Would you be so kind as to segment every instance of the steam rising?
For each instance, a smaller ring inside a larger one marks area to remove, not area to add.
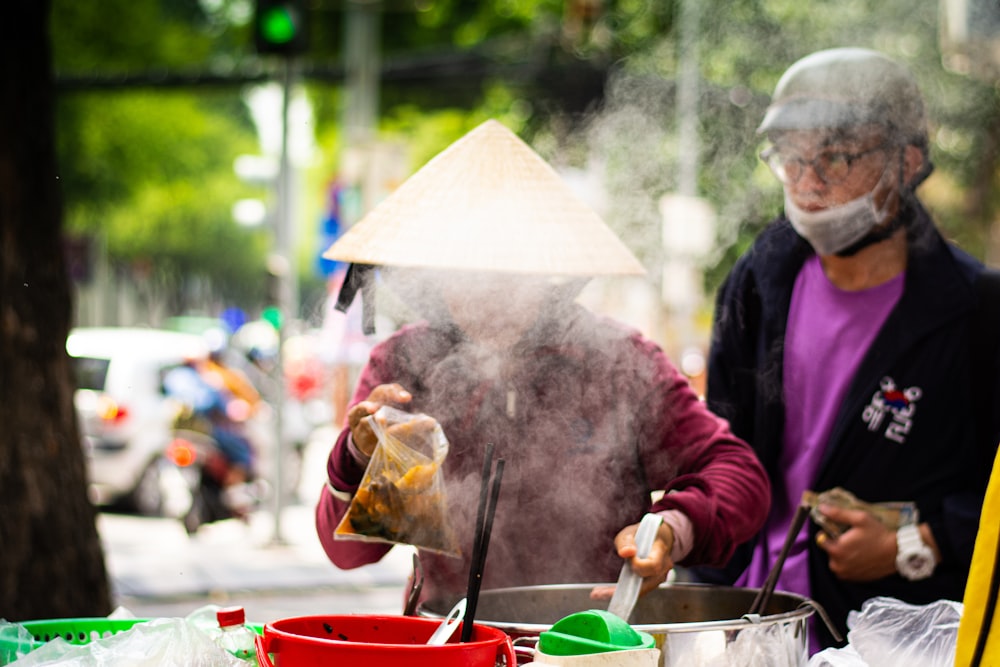
[[[489,441],[507,462],[490,551],[485,587],[493,580],[530,584],[594,580],[595,562],[605,581],[612,581],[621,563],[613,551],[614,534],[647,508],[650,493],[637,446],[661,420],[662,386],[656,386],[655,364],[634,349],[629,330],[592,316],[573,302],[581,283],[538,276],[396,269],[382,271],[383,289],[408,305],[418,323],[391,340],[393,363],[400,365],[395,379],[415,396],[409,409],[431,415],[441,423],[450,442],[447,470],[449,512],[455,533],[470,539],[479,490],[483,450]],[[525,539],[563,557],[534,564],[531,572],[518,571]],[[662,479],[677,462],[665,453],[654,465],[655,476]],[[436,567],[457,568],[445,558]],[[552,520],[564,528],[552,531]]]

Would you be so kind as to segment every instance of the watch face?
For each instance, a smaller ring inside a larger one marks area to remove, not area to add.
[[[933,572],[934,566],[933,555],[923,553],[923,548],[919,552],[907,554],[900,558],[897,566],[903,576],[909,579],[920,579],[928,577]]]
[[[908,580],[919,580],[929,577],[935,569],[935,562],[932,550],[921,540],[917,527],[909,525],[900,528],[897,532],[897,542],[898,550],[896,562],[898,572]]]

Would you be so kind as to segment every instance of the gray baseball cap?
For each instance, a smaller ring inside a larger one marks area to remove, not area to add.
[[[927,145],[927,125],[922,97],[914,77],[908,69],[883,54],[863,48],[836,48],[816,52],[797,61],[780,77],[758,133],[789,130],[825,129],[838,130],[873,124],[886,126],[903,143]]]

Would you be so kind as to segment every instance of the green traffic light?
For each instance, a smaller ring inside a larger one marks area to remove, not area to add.
[[[283,317],[280,308],[273,306],[269,306],[264,308],[261,314],[261,319],[267,322],[273,326],[275,330],[280,330]]]
[[[274,7],[267,10],[260,18],[260,33],[268,42],[278,44],[286,44],[293,40],[296,35],[297,27],[295,19],[290,9],[286,7]]]

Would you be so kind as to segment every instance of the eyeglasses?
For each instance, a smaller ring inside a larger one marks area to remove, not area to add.
[[[760,158],[767,163],[774,174],[782,183],[789,184],[798,183],[805,171],[806,167],[811,167],[821,181],[829,185],[835,185],[841,183],[848,177],[855,162],[863,157],[884,149],[887,144],[883,143],[856,153],[838,152],[824,152],[810,160],[797,156],[783,155],[775,145],[760,153]]]

